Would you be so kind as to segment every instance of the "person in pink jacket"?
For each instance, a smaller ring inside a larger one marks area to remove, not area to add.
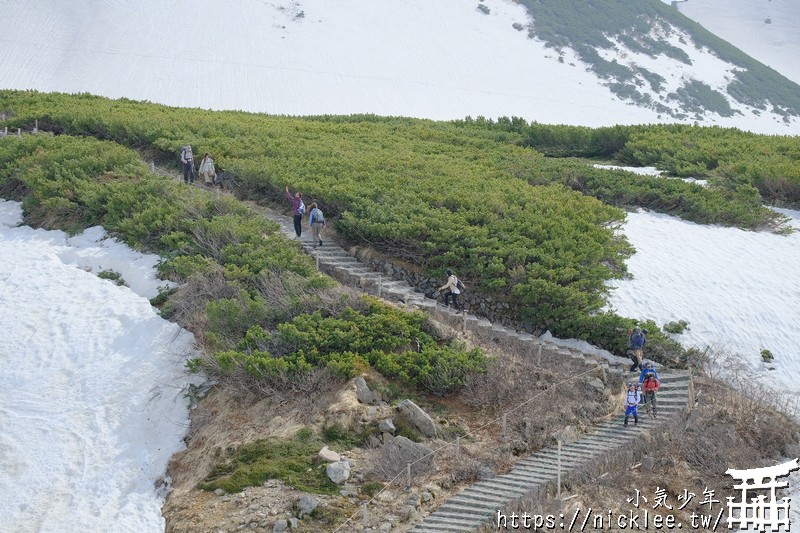
[[[292,209],[294,228],[298,239],[301,237],[302,228],[301,226],[302,218],[305,213],[305,205],[302,199],[302,195],[299,191],[292,195],[289,190],[288,185],[285,189],[286,198],[292,203]]]

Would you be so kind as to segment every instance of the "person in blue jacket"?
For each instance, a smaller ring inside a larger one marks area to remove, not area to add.
[[[629,371],[633,372],[637,370],[642,370],[643,348],[646,343],[646,330],[641,330],[638,326],[633,328],[633,329],[629,335],[630,348],[632,352],[633,363]]]
[[[647,374],[653,374],[655,379],[660,383],[660,379],[656,370],[652,362],[648,360],[644,365],[644,367],[641,372],[639,380],[639,383],[642,384]]]
[[[638,424],[638,414],[637,409],[641,399],[640,393],[635,382],[628,382],[628,389],[626,395],[625,405],[626,409],[624,419],[624,426],[628,427],[628,418],[632,415],[634,419],[634,424]]]

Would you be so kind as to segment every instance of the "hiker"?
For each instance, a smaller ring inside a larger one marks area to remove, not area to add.
[[[647,329],[642,331],[638,326],[633,328],[633,330],[629,332],[629,338],[630,348],[632,352],[631,358],[633,363],[629,370],[631,372],[638,370],[642,370],[643,348],[646,342]]]
[[[302,227],[301,228],[302,218],[305,213],[305,205],[302,199],[301,192],[296,192],[293,196],[289,190],[288,185],[285,190],[287,199],[292,203],[292,212],[295,232],[298,239],[301,237]]]
[[[655,379],[660,383],[660,379],[656,370],[652,362],[648,361],[644,363],[644,367],[641,372],[639,382],[641,385],[647,377],[648,374],[652,374]]]
[[[204,179],[204,184],[207,186],[213,186],[216,173],[213,160],[207,152],[206,152],[203,159],[200,164],[199,169],[199,173]]]
[[[458,296],[465,287],[463,283],[454,275],[451,269],[446,270],[448,278],[447,283],[436,290],[440,291],[447,290],[444,294],[444,305],[449,307],[449,300],[452,299],[453,303],[457,310],[457,314],[464,312],[459,302]]]
[[[190,145],[182,147],[180,159],[183,167],[183,179],[186,184],[194,183],[195,177],[195,171],[193,159],[192,149]]]
[[[656,416],[656,393],[660,387],[660,383],[656,376],[653,372],[648,372],[645,377],[642,386],[643,402],[645,405],[647,412],[655,418]]]
[[[312,235],[315,242],[315,246],[321,246],[322,242],[320,236],[321,229],[325,226],[325,221],[323,212],[319,208],[316,203],[311,203],[311,210],[309,216],[309,225],[312,231]]]
[[[627,427],[629,416],[633,416],[634,420],[634,424],[638,424],[638,417],[637,408],[641,398],[640,393],[635,382],[628,382],[628,387],[626,395],[625,405],[626,409],[624,419],[624,426]]]

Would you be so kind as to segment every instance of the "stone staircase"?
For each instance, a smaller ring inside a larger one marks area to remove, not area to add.
[[[477,482],[444,502],[438,509],[409,531],[415,533],[473,532],[484,526],[490,525],[498,510],[520,498],[532,495],[556,486],[559,471],[557,446],[550,446],[537,453],[517,462],[510,472],[490,479]],[[595,432],[561,448],[561,480],[567,480],[582,469],[618,454],[621,448],[629,445],[643,433],[656,429],[663,424],[673,420],[686,410],[690,388],[690,377],[687,371],[665,371],[660,375],[662,387],[657,396],[657,418],[649,416],[643,406],[639,406],[639,423],[635,425],[630,418],[628,427],[623,427],[623,414],[598,427]]]
[[[360,262],[347,251],[323,235],[323,246],[316,246],[308,230],[304,227],[300,243],[307,253],[316,259],[318,268],[343,284],[357,288],[367,293],[429,313],[438,322],[447,325],[458,331],[470,331],[478,337],[516,345],[534,351],[538,357],[568,357],[578,362],[600,367],[605,371],[623,372],[631,364],[629,359],[615,356],[605,357],[562,346],[470,314],[458,315],[451,309],[426,296],[404,281],[393,279],[374,271]],[[252,207],[260,212],[267,218],[279,224],[282,232],[290,239],[296,239],[292,218],[251,203]]]
[[[638,380],[638,373],[626,374],[631,360],[620,357],[604,357],[561,346],[469,314],[461,315],[418,292],[405,281],[393,280],[365,266],[348,252],[323,235],[323,246],[316,246],[310,235],[305,232],[299,243],[317,262],[318,268],[343,283],[379,297],[428,312],[434,320],[464,332],[470,331],[474,336],[510,345],[516,344],[538,357],[568,357],[579,363],[620,374],[629,380]],[[520,498],[527,497],[555,487],[559,476],[558,448],[551,446],[516,463],[509,473],[477,482],[446,501],[436,510],[411,529],[410,533],[472,532],[490,524],[498,510]],[[624,415],[621,413],[575,442],[561,446],[561,481],[566,481],[590,465],[629,455],[622,452],[644,433],[673,421],[686,410],[691,392],[691,377],[688,371],[671,370],[660,373],[662,387],[657,397],[658,417],[650,417],[640,405],[639,422],[635,426],[631,418],[628,427],[623,427]],[[283,233],[292,240],[296,238],[291,218],[254,205],[265,216],[279,224]]]

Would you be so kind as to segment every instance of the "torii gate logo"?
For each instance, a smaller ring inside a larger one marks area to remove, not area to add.
[[[776,489],[789,487],[788,481],[777,481],[782,478],[799,469],[798,458],[785,463],[769,467],[742,470],[728,469],[725,473],[742,483],[734,485],[735,489],[741,489],[741,501],[734,502],[735,497],[727,497],[728,503],[728,528],[732,529],[738,524],[740,530],[755,528],[757,532],[777,531],[783,526],[783,531],[790,531],[789,510],[790,498],[785,497],[777,499]],[[763,492],[756,497],[750,497],[748,502],[748,492],[753,493],[769,490],[769,501]],[[747,482],[752,479],[752,483]]]

